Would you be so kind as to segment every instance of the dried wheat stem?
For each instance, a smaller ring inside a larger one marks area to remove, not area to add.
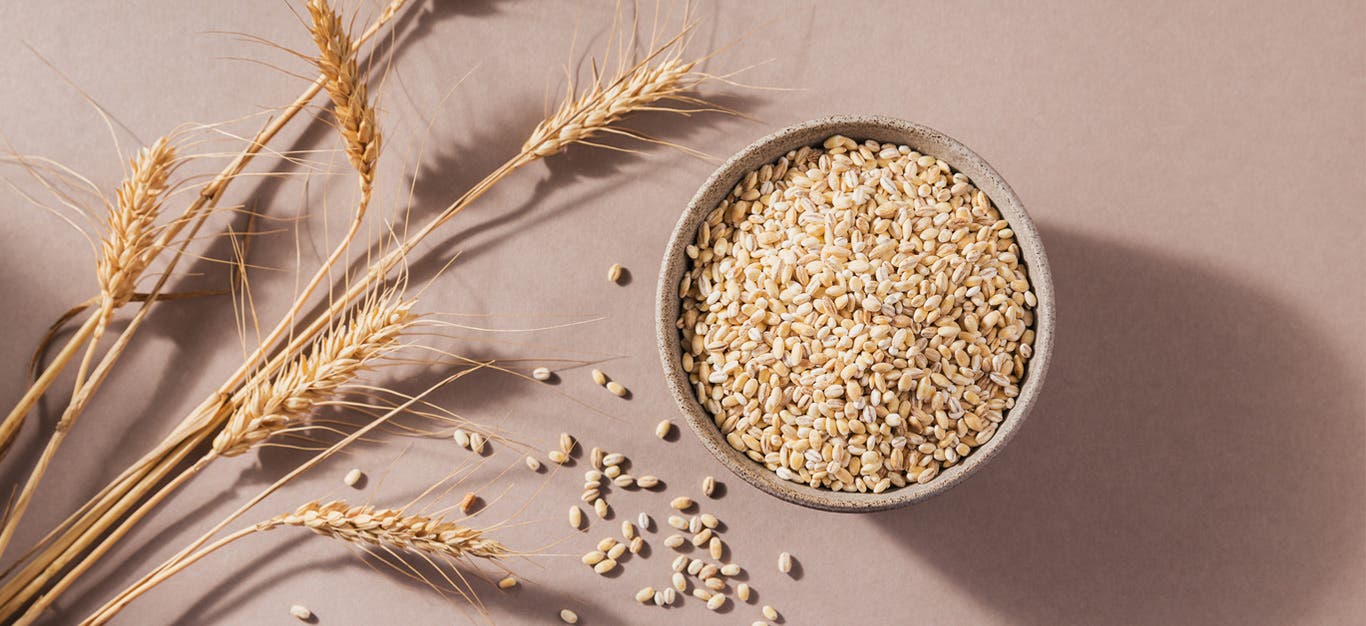
[[[142,484],[159,488],[130,514],[79,563],[38,600],[35,606],[44,606],[61,593],[162,501],[219,456],[234,456],[245,452],[281,430],[303,424],[320,404],[331,399],[372,363],[397,346],[401,334],[418,318],[411,311],[413,301],[400,299],[393,290],[374,294],[348,315],[342,317],[304,353],[273,377],[243,391],[223,406],[229,414],[211,449],[192,466],[176,473],[169,482],[163,484],[166,475],[163,471],[142,479]],[[138,500],[146,496],[148,490],[138,490]],[[117,510],[121,516],[128,508],[120,506]]]
[[[251,355],[221,389],[190,413],[167,438],[135,466],[135,472],[157,465],[163,456],[201,443],[214,432],[212,426],[227,418],[220,399],[228,396],[250,372],[275,371],[287,355],[295,354],[325,327],[330,316],[334,316],[359,298],[373,285],[383,281],[421,241],[514,171],[574,143],[588,143],[597,133],[614,131],[610,124],[633,112],[656,109],[661,100],[687,100],[681,92],[701,79],[691,72],[692,63],[679,63],[677,58],[664,58],[682,38],[681,34],[609,81],[594,83],[588,92],[600,95],[567,101],[553,118],[560,121],[540,126],[534,140],[528,141],[521,152],[499,167],[449,205],[424,226],[372,263],[367,273],[352,282],[349,288],[308,324],[273,358],[265,359],[263,353]],[[102,498],[102,503],[84,516],[101,518],[97,523],[81,525],[88,529],[78,537],[59,540],[67,547],[64,551],[85,549],[95,539],[90,535],[108,530],[107,509],[128,496],[113,491]],[[0,601],[10,602],[0,608],[0,620],[14,603],[35,592],[30,589],[17,596],[8,596],[0,589]],[[139,480],[129,490],[147,489]],[[47,570],[39,576],[50,577],[57,572]],[[569,128],[576,120],[581,120],[578,128]],[[619,88],[623,85],[634,85],[631,89]]]
[[[154,255],[156,223],[168,184],[168,180],[176,165],[176,150],[164,136],[144,149],[131,161],[129,174],[116,191],[116,202],[110,207],[107,231],[97,265],[97,276],[101,291],[101,303],[94,315],[97,324],[83,341],[87,341],[86,352],[77,373],[77,388],[81,384],[94,350],[113,311],[131,298],[137,281]],[[46,444],[42,453],[6,514],[0,532],[0,556],[5,552],[37,488],[73,422],[64,415]],[[6,432],[16,433],[31,406],[21,401],[6,418]],[[34,403],[46,389],[34,386],[36,393],[24,395]],[[60,370],[66,363],[59,361],[52,364],[49,370]]]
[[[224,537],[185,557],[176,559],[155,571],[95,611],[81,624],[92,626],[105,623],[135,599],[171,576],[225,545],[251,534],[283,527],[305,528],[326,537],[362,546],[370,546],[420,553],[427,557],[446,559],[476,558],[490,560],[500,560],[511,553],[505,545],[485,536],[483,532],[437,517],[410,514],[400,509],[378,509],[369,505],[352,505],[344,501],[332,501],[327,503],[311,502],[298,508]]]
[[[152,247],[154,257],[171,245],[187,226],[191,231],[168,263],[167,267],[138,312],[121,333],[119,340],[101,363],[111,365],[139,327],[181,258],[186,248],[230,184],[275,136],[324,88],[328,77],[320,75],[296,100],[284,109],[277,118],[269,121],[253,137],[246,147],[224,169],[205,185],[180,217],[167,224]],[[30,387],[0,427],[0,459],[4,458],[26,415],[94,330],[97,315],[92,314],[91,319],[79,329],[54,361]],[[351,44],[356,50],[373,37],[398,14],[408,0],[391,0],[372,25]],[[98,387],[103,377],[97,376],[93,387]]]
[[[258,525],[243,529],[226,536],[177,562],[164,570],[158,570],[154,576],[150,576],[124,591],[118,596],[102,606],[81,622],[81,626],[91,626],[105,623],[135,599],[161,582],[220,549],[240,539],[269,529]]]
[[[27,565],[0,590],[0,620],[12,615],[47,581],[112,524],[109,506],[127,510],[129,496],[156,467],[163,466],[168,454],[186,455],[185,446],[159,446],[100,492],[94,501],[83,507],[84,512],[63,524],[68,530],[45,537]],[[203,187],[199,195],[182,216],[162,229],[156,247],[158,251],[166,248],[186,226],[190,228],[189,236],[184,239],[148,297],[77,395],[82,401],[67,408],[73,414],[79,414],[141,324],[192,239],[204,222],[210,208],[216,205],[229,184],[246,166],[325,85],[326,77],[321,75],[300,97],[255,135],[248,146],[218,175]],[[356,49],[367,41],[396,16],[407,0],[392,0],[377,19],[352,45]],[[197,412],[218,410],[214,401],[210,400]],[[251,370],[244,368],[233,379],[240,380]],[[7,433],[0,428],[0,436],[12,438],[17,430]],[[55,369],[38,380],[55,379]],[[0,437],[0,458],[5,453],[4,439]],[[70,347],[73,354],[79,343],[73,341]],[[30,405],[42,394],[33,393]],[[21,595],[16,595],[18,589],[24,589]]]

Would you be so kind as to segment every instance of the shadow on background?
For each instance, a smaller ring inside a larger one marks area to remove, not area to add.
[[[1295,623],[1314,602],[1316,593],[1361,559],[1366,506],[1360,480],[1366,475],[1366,426],[1359,411],[1362,381],[1351,377],[1336,357],[1341,346],[1242,276],[1227,277],[1116,242],[1045,227],[1044,234],[1057,292],[1059,327],[1052,364],[1040,403],[1006,452],[971,481],[926,504],[876,516],[882,530],[1015,623]]]

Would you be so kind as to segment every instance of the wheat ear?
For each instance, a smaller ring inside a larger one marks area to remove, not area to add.
[[[381,135],[376,123],[376,113],[367,95],[367,87],[360,75],[355,46],[338,13],[333,10],[325,0],[310,0],[307,6],[311,19],[310,32],[319,52],[316,63],[326,80],[326,89],[332,101],[338,129],[343,139],[348,160],[359,175],[361,194],[360,207],[367,206],[372,192],[375,170],[381,146]]]
[[[107,219],[108,231],[103,239],[96,272],[101,292],[101,301],[93,325],[82,326],[82,331],[89,331],[80,341],[87,342],[85,355],[78,370],[76,385],[80,385],[95,349],[113,312],[132,297],[137,282],[155,254],[157,239],[157,221],[168,186],[168,181],[177,164],[175,151],[168,138],[164,137],[141,150],[131,161],[129,173],[116,190],[116,200],[110,207]],[[0,554],[4,553],[45,473],[73,422],[64,416],[58,423],[23,486],[5,512],[0,530]],[[23,423],[29,407],[22,401],[0,426],[0,450],[6,448]],[[71,359],[76,352],[64,349],[58,358]],[[50,371],[58,371],[65,365],[63,361]]]
[[[400,509],[378,508],[368,505],[352,505],[344,501],[335,500],[328,502],[311,502],[291,511],[228,535],[155,571],[102,606],[82,622],[82,626],[95,626],[106,623],[130,603],[163,581],[224,546],[249,535],[283,527],[305,528],[323,536],[355,545],[368,552],[372,547],[388,552],[396,550],[421,555],[423,559],[433,563],[432,558],[447,561],[472,558],[492,561],[502,559],[512,553],[504,544],[488,537],[482,531],[440,518],[408,513]]]
[[[403,301],[392,295],[378,297],[354,310],[315,341],[310,349],[270,379],[248,389],[240,400],[234,402],[235,407],[230,417],[213,441],[213,451],[220,456],[241,455],[281,431],[306,424],[307,420],[320,406],[341,394],[345,386],[371,364],[399,345],[399,337],[417,318],[411,312],[412,301]]]
[[[131,162],[131,172],[118,188],[115,210],[111,211],[108,220],[108,232],[102,243],[102,253],[97,265],[97,275],[102,298],[106,303],[106,309],[116,309],[129,301],[133,294],[136,282],[159,250],[156,223],[175,162],[176,150],[164,136],[141,151]]]

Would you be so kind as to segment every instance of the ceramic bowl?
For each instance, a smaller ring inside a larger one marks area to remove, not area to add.
[[[1043,245],[1034,225],[1015,193],[995,170],[973,151],[944,133],[911,122],[887,117],[850,115],[829,117],[797,124],[761,138],[727,160],[701,186],[677,222],[664,255],[657,290],[657,344],[670,391],[687,421],[706,448],[732,473],[768,494],[805,507],[840,512],[868,512],[889,509],[916,503],[955,487],[1003,450],[1023,424],[1039,395],[1051,357],[1055,316],[1053,287]],[[1012,227],[1038,301],[1035,311],[1035,343],[1015,406],[1007,412],[994,438],[927,483],[891,489],[879,494],[837,492],[782,480],[776,474],[729,446],[707,410],[698,402],[681,363],[680,336],[676,323],[680,308],[678,285],[690,262],[684,251],[694,240],[700,224],[746,174],[802,146],[817,146],[836,133],[861,141],[869,139],[903,145],[941,159],[968,176],[979,189],[985,192]]]

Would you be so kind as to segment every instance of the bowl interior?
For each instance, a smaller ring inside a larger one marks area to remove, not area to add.
[[[704,183],[677,222],[665,254],[657,288],[657,342],[670,390],[690,425],[708,449],[733,473],[772,496],[807,507],[840,512],[867,512],[903,506],[931,497],[957,484],[995,455],[1017,431],[1035,402],[1050,360],[1054,319],[1053,290],[1048,265],[1038,232],[1014,192],[991,166],[962,144],[938,131],[903,120],[877,116],[836,116],[797,124],[760,139],[726,161]],[[924,485],[914,484],[877,494],[836,492],[786,481],[730,446],[706,410],[698,403],[681,363],[680,336],[675,324],[681,304],[677,289],[688,262],[684,249],[693,242],[700,224],[746,174],[803,146],[818,145],[835,133],[861,141],[869,139],[909,146],[913,150],[940,158],[965,175],[991,199],[1015,233],[1038,304],[1035,308],[1035,342],[1015,406],[1007,412],[994,437],[960,462]]]

